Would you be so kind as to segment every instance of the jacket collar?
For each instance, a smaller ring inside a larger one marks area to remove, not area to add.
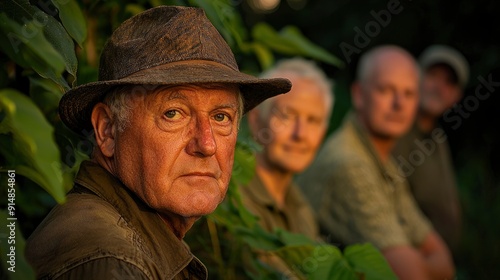
[[[186,267],[191,264],[190,272],[198,274],[200,278],[206,278],[206,268],[198,259],[193,256],[184,242],[178,239],[156,212],[142,201],[117,178],[95,162],[89,161],[83,161],[75,180],[75,183],[87,189],[113,206],[132,229],[136,235],[138,246],[144,253],[153,259],[161,269],[164,274],[162,279],[171,279]]]

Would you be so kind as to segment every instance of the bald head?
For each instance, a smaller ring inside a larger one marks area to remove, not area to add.
[[[418,78],[420,74],[418,64],[412,55],[402,48],[392,45],[386,45],[377,47],[367,52],[361,57],[358,65],[356,78],[359,83],[365,83],[370,80],[373,79],[376,74],[381,71],[389,71],[394,69],[401,70],[405,70],[409,72],[413,72]]]
[[[410,53],[399,47],[390,45],[378,47],[364,54],[359,63],[357,75],[357,81],[353,84],[351,92],[352,92],[353,104],[360,119],[368,129],[371,134],[386,139],[395,139],[407,132],[413,122],[418,102],[419,90],[419,71],[417,63]]]

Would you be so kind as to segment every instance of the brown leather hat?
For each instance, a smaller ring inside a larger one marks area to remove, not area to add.
[[[99,70],[99,81],[82,85],[72,89],[63,95],[59,105],[60,118],[69,128],[78,133],[92,130],[90,118],[94,105],[103,99],[105,94],[111,89],[119,85],[173,85],[211,83],[226,83],[239,85],[244,101],[244,112],[248,111],[267,98],[287,92],[292,88],[288,79],[260,79],[240,72],[233,54],[226,42],[207,18],[203,10],[197,8],[166,6],[161,6],[147,10],[125,21],[116,29],[106,44],[101,55]]]

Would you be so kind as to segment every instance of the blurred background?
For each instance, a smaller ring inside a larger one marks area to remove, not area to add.
[[[56,203],[64,201],[64,193],[72,186],[72,179],[80,163],[90,151],[92,146],[88,140],[72,133],[62,125],[57,115],[57,104],[63,92],[72,86],[96,80],[99,54],[106,39],[122,21],[147,8],[163,4],[201,6],[231,46],[243,71],[257,75],[279,59],[298,55],[315,60],[335,82],[336,100],[329,133],[335,132],[351,105],[349,87],[353,80],[357,61],[362,53],[380,44],[397,44],[417,56],[428,46],[434,44],[446,44],[462,52],[471,66],[469,82],[463,98],[449,115],[457,121],[440,121],[448,135],[457,175],[464,222],[461,245],[455,257],[459,279],[500,279],[500,147],[499,110],[500,96],[500,25],[497,19],[500,12],[500,1],[376,0],[359,1],[339,0],[126,0],[77,0],[55,1],[2,0],[0,7],[0,133],[0,181],[6,182],[6,170],[14,168],[18,171],[16,201],[18,207],[16,215],[21,222],[19,236],[28,236]],[[490,93],[487,98],[476,98],[476,91],[482,86],[481,93],[485,94],[485,87]],[[9,104],[15,104],[27,110],[16,113],[9,110]],[[41,152],[28,151],[27,147],[34,143],[43,147]],[[2,183],[0,197],[7,197],[7,190]],[[5,209],[7,200],[1,199],[0,208]],[[490,81],[488,86],[482,85],[482,80]],[[23,33],[28,25],[30,33]],[[36,37],[43,33],[45,38]]]
[[[463,105],[463,112],[453,111],[447,116],[460,118],[460,122],[441,120],[441,124],[447,133],[455,165],[464,217],[464,225],[461,245],[455,260],[458,270],[458,279],[498,279],[500,275],[500,202],[500,121],[499,109],[500,103],[500,83],[491,90],[489,97],[476,103],[475,92],[481,84],[480,77],[500,82],[500,23],[497,16],[500,12],[500,2],[463,0],[456,1],[408,0],[395,1],[387,0],[354,1],[344,0],[330,1],[322,0],[251,0],[241,3],[241,11],[246,23],[250,25],[257,21],[264,21],[279,29],[291,24],[297,26],[310,40],[324,48],[345,62],[345,67],[333,67],[327,64],[320,64],[335,82],[336,101],[329,131],[335,131],[350,106],[349,87],[354,78],[356,62],[364,51],[381,44],[395,44],[405,48],[417,57],[428,45],[443,44],[451,46],[463,53],[470,65],[470,78],[463,98],[458,105]],[[390,11],[391,6],[398,14],[392,13],[390,19],[378,22],[376,16],[383,10]],[[466,99],[471,104],[464,104]]]

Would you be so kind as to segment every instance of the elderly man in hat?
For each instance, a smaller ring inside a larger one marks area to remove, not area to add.
[[[399,161],[401,174],[407,177],[413,194],[419,206],[430,220],[438,232],[452,249],[457,249],[461,230],[461,210],[454,170],[446,134],[439,124],[440,117],[444,115],[446,121],[446,111],[451,109],[462,97],[464,88],[467,83],[469,74],[469,67],[466,58],[456,50],[450,47],[442,45],[434,45],[427,48],[419,58],[422,70],[421,89],[421,97],[419,109],[414,126],[406,136],[401,139],[393,152],[394,157]]]
[[[200,9],[162,6],[148,10],[124,22],[113,34],[103,50],[99,72],[99,81],[77,87],[65,94],[60,103],[60,116],[67,126],[77,132],[94,130],[96,145],[91,160],[82,163],[73,188],[68,195],[66,204],[55,207],[27,241],[26,256],[41,279],[206,279],[207,273],[203,264],[192,255],[181,239],[199,217],[212,212],[223,199],[230,179],[240,116],[267,98],[290,90],[291,85],[287,79],[260,79],[240,73],[231,50]]]

